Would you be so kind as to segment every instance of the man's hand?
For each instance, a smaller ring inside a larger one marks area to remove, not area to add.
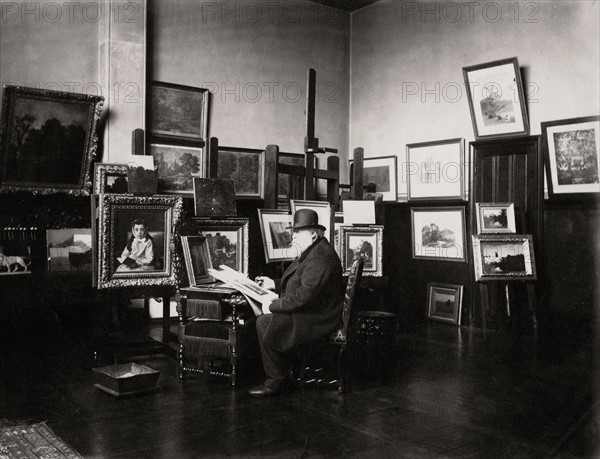
[[[275,290],[275,284],[274,280],[266,276],[258,276],[255,278],[255,282],[260,286],[266,289],[271,290]]]

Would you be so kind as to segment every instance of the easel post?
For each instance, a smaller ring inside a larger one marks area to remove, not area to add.
[[[354,149],[353,158],[353,175],[352,177],[353,189],[351,193],[354,200],[363,200],[363,170],[364,150],[361,146]]]
[[[270,144],[266,146],[265,155],[264,180],[265,191],[264,204],[266,209],[277,209],[278,184],[278,175],[277,171],[279,152],[279,147],[276,145]]]

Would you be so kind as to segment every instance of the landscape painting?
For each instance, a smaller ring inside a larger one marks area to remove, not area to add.
[[[67,229],[48,229],[46,232],[47,242],[48,270],[52,272],[69,271],[91,271],[92,267],[92,242],[91,229],[87,228],[71,228]]]
[[[413,244],[413,258],[436,259],[451,261],[466,261],[464,211],[464,207],[427,207],[411,209]]]
[[[264,169],[264,151],[260,150],[245,149],[239,148],[219,147],[218,154],[218,177],[224,179],[234,179],[236,196],[244,198],[260,198],[264,197],[263,171]]]
[[[158,175],[158,182],[159,190],[163,192],[174,193],[193,193],[193,175],[201,174],[203,157],[203,149],[194,147],[163,144],[151,144],[150,149]]]
[[[508,280],[517,278],[530,279],[536,279],[535,262],[533,252],[532,235],[484,235],[480,236],[473,236],[473,250],[476,281],[491,280]]]

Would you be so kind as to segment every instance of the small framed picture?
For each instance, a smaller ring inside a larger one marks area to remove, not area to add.
[[[63,192],[73,195],[89,195],[92,187],[91,166],[97,150],[97,129],[104,102],[104,97],[8,85],[3,89],[2,111],[0,115],[0,191],[30,191],[34,193],[45,194]]]
[[[237,216],[237,210],[236,199],[234,188],[234,181],[229,179],[207,178],[193,177],[195,215],[198,217],[222,217]]]
[[[30,274],[32,261],[31,248],[29,242],[25,240],[13,239],[12,240],[2,239],[0,242],[0,276],[7,275],[17,275]]]
[[[341,252],[340,247],[341,243],[340,236],[340,229],[342,225],[343,227],[344,221],[344,216],[343,212],[335,212],[334,217],[334,228],[333,245],[336,252],[341,259]]]
[[[312,209],[317,213],[319,224],[325,227],[325,236],[329,241],[333,241],[332,213],[331,204],[327,201],[296,200],[290,200],[291,211],[292,217],[296,211],[302,209]]]
[[[103,194],[98,197],[99,202],[97,227],[98,231],[97,243],[99,248],[98,272],[95,278],[98,289],[111,288],[152,286],[175,286],[178,279],[173,264],[172,242],[174,242],[174,230],[178,224],[182,208],[182,197],[165,195],[145,196]]]
[[[182,236],[181,239],[188,278],[190,286],[197,286],[202,284],[214,282],[214,280],[207,270],[212,269],[212,264],[208,246],[207,238],[203,236]]]
[[[463,289],[463,285],[456,285],[433,283],[428,283],[428,309],[427,313],[428,319],[444,322],[460,326],[462,305]]]
[[[235,193],[238,198],[255,198],[260,199],[264,198],[264,183],[265,151],[256,149],[225,147],[218,146],[218,177],[224,179],[230,179],[234,180],[235,186]]]
[[[164,193],[177,193],[193,195],[193,176],[203,176],[204,152],[204,148],[189,145],[179,145],[166,141],[158,139],[152,139],[149,145],[149,151],[154,161],[154,165],[157,170],[158,178],[158,191]]]
[[[482,235],[480,236],[472,236],[475,276],[475,281],[516,280],[537,280],[532,235]]]
[[[466,260],[465,210],[463,206],[449,206],[445,207],[416,207],[411,209],[411,219],[413,246],[413,259],[424,259],[463,262]]]
[[[46,232],[48,271],[55,272],[92,271],[92,237],[90,228],[70,228],[68,229],[47,229]]]
[[[121,194],[128,193],[128,168],[127,164],[111,163],[94,163],[94,194],[101,194],[106,193]]]
[[[397,156],[382,156],[384,157],[363,158],[363,187],[371,184],[375,184],[375,192],[382,193],[384,201],[396,202],[397,198]],[[350,159],[350,176],[351,186],[353,183],[353,173],[354,161]]]
[[[524,93],[518,61],[516,57],[512,57],[462,68],[463,74],[475,136],[475,140],[509,137],[529,134],[529,126]]]
[[[600,158],[599,154],[600,144],[600,116],[590,116],[541,123],[542,133],[542,149],[545,157],[548,187],[550,197],[574,200],[585,197],[596,196],[600,193],[599,175],[600,171]]]
[[[342,266],[345,274],[349,274],[351,266],[357,257],[361,257],[364,259],[363,276],[382,277],[383,226],[356,227],[342,225],[340,228],[340,237],[341,245],[340,249]]]
[[[426,200],[449,200],[464,199],[464,139],[460,138],[429,142],[408,144],[406,148],[406,172],[409,201]]]
[[[505,233],[512,234],[516,233],[515,215],[514,208],[514,203],[476,203],[477,230],[478,234],[482,234]]]
[[[258,213],[266,263],[285,261],[290,261],[300,255],[298,248],[292,246],[292,232],[293,218],[291,214],[285,210],[279,209],[258,209]]]
[[[244,274],[248,275],[249,257],[249,218],[214,219],[192,218],[192,223],[195,233],[206,238],[211,261],[213,267],[217,267],[225,265]]]
[[[149,102],[150,108],[149,124],[151,136],[158,136],[176,141],[182,141],[195,142],[202,141],[202,147],[208,136],[208,103],[209,93],[207,89],[162,82],[155,81],[150,84]]]

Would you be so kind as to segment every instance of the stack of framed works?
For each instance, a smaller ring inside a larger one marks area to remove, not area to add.
[[[91,165],[96,153],[97,145],[97,129],[104,101],[104,97],[7,85],[4,89],[3,95],[0,131],[0,191],[28,191],[41,194],[47,194],[61,192],[73,195],[89,195],[92,187],[91,176]]]
[[[159,192],[191,195],[193,191],[193,175],[204,176],[206,167],[205,146],[208,134],[208,101],[209,93],[207,89],[155,81],[151,85],[149,93],[150,113],[149,117],[150,135],[148,143],[148,151],[154,158],[155,166],[158,170]]]
[[[595,116],[584,117],[545,122],[541,123],[542,133],[542,147],[546,163],[548,189],[551,199],[570,199],[575,200],[587,197],[598,197],[600,190],[600,158],[599,154],[600,142],[600,116]]]

